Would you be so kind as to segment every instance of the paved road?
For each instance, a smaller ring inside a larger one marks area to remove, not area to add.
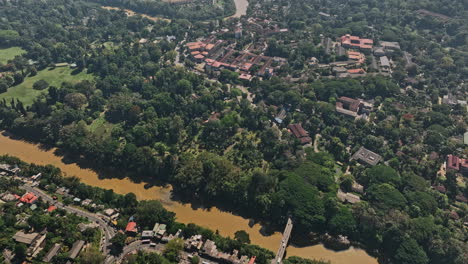
[[[53,204],[58,208],[64,209],[69,212],[83,217],[88,218],[89,221],[97,223],[104,234],[104,241],[102,250],[105,256],[107,255],[109,246],[111,245],[110,240],[115,234],[115,230],[111,227],[104,221],[100,217],[95,214],[78,209],[73,207],[67,206],[55,200],[50,196],[41,190],[32,186],[28,184],[26,184],[20,187],[26,190],[26,191],[31,192],[40,197],[44,200],[50,202],[48,203]]]
[[[289,218],[284,231],[283,234],[281,242],[275,258],[272,262],[272,264],[277,264],[282,263],[282,260],[284,256],[287,246],[291,233],[293,226],[293,224],[291,218]]]

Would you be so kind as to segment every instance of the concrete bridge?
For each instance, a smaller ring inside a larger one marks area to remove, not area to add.
[[[288,218],[288,221],[284,230],[283,234],[282,239],[275,257],[273,261],[272,260],[272,264],[281,264],[289,241],[293,226],[293,224],[291,218]]]

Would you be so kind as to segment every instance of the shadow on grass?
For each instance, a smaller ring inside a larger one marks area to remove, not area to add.
[[[70,74],[72,75],[76,75],[80,74],[83,70],[82,68],[77,68],[73,70]]]

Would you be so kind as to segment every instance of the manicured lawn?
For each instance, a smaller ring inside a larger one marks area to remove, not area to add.
[[[0,49],[0,63],[5,64],[7,63],[7,61],[12,59],[16,56],[20,55],[26,52],[26,51],[19,47],[12,47],[10,48],[4,49]]]
[[[9,101],[13,98],[17,98],[23,102],[25,106],[31,105],[36,97],[43,93],[47,91],[47,89],[41,91],[35,90],[32,87],[35,82],[42,79],[48,82],[50,86],[55,86],[59,88],[63,82],[67,82],[76,83],[82,80],[92,80],[93,76],[83,71],[77,74],[72,74],[73,70],[68,67],[61,67],[63,68],[47,69],[38,72],[36,76],[30,77],[25,78],[24,82],[14,87],[10,87],[6,93],[0,94],[0,101],[4,98]]]

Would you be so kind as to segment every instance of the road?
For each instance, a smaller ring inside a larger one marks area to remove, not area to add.
[[[74,213],[75,214],[86,218],[90,221],[99,224],[99,226],[104,235],[104,239],[102,251],[104,255],[108,256],[108,249],[111,244],[110,240],[115,234],[115,230],[111,227],[97,215],[92,213],[81,210],[73,207],[67,206],[53,199],[52,197],[45,193],[43,191],[28,184],[26,184],[20,187],[27,191],[35,194],[35,195],[52,204],[58,208],[63,209],[70,213]]]
[[[293,225],[291,218],[288,218],[288,221],[285,228],[280,245],[275,258],[272,262],[272,264],[277,264],[282,263],[282,260],[284,256],[288,243],[290,236],[292,231]]]

